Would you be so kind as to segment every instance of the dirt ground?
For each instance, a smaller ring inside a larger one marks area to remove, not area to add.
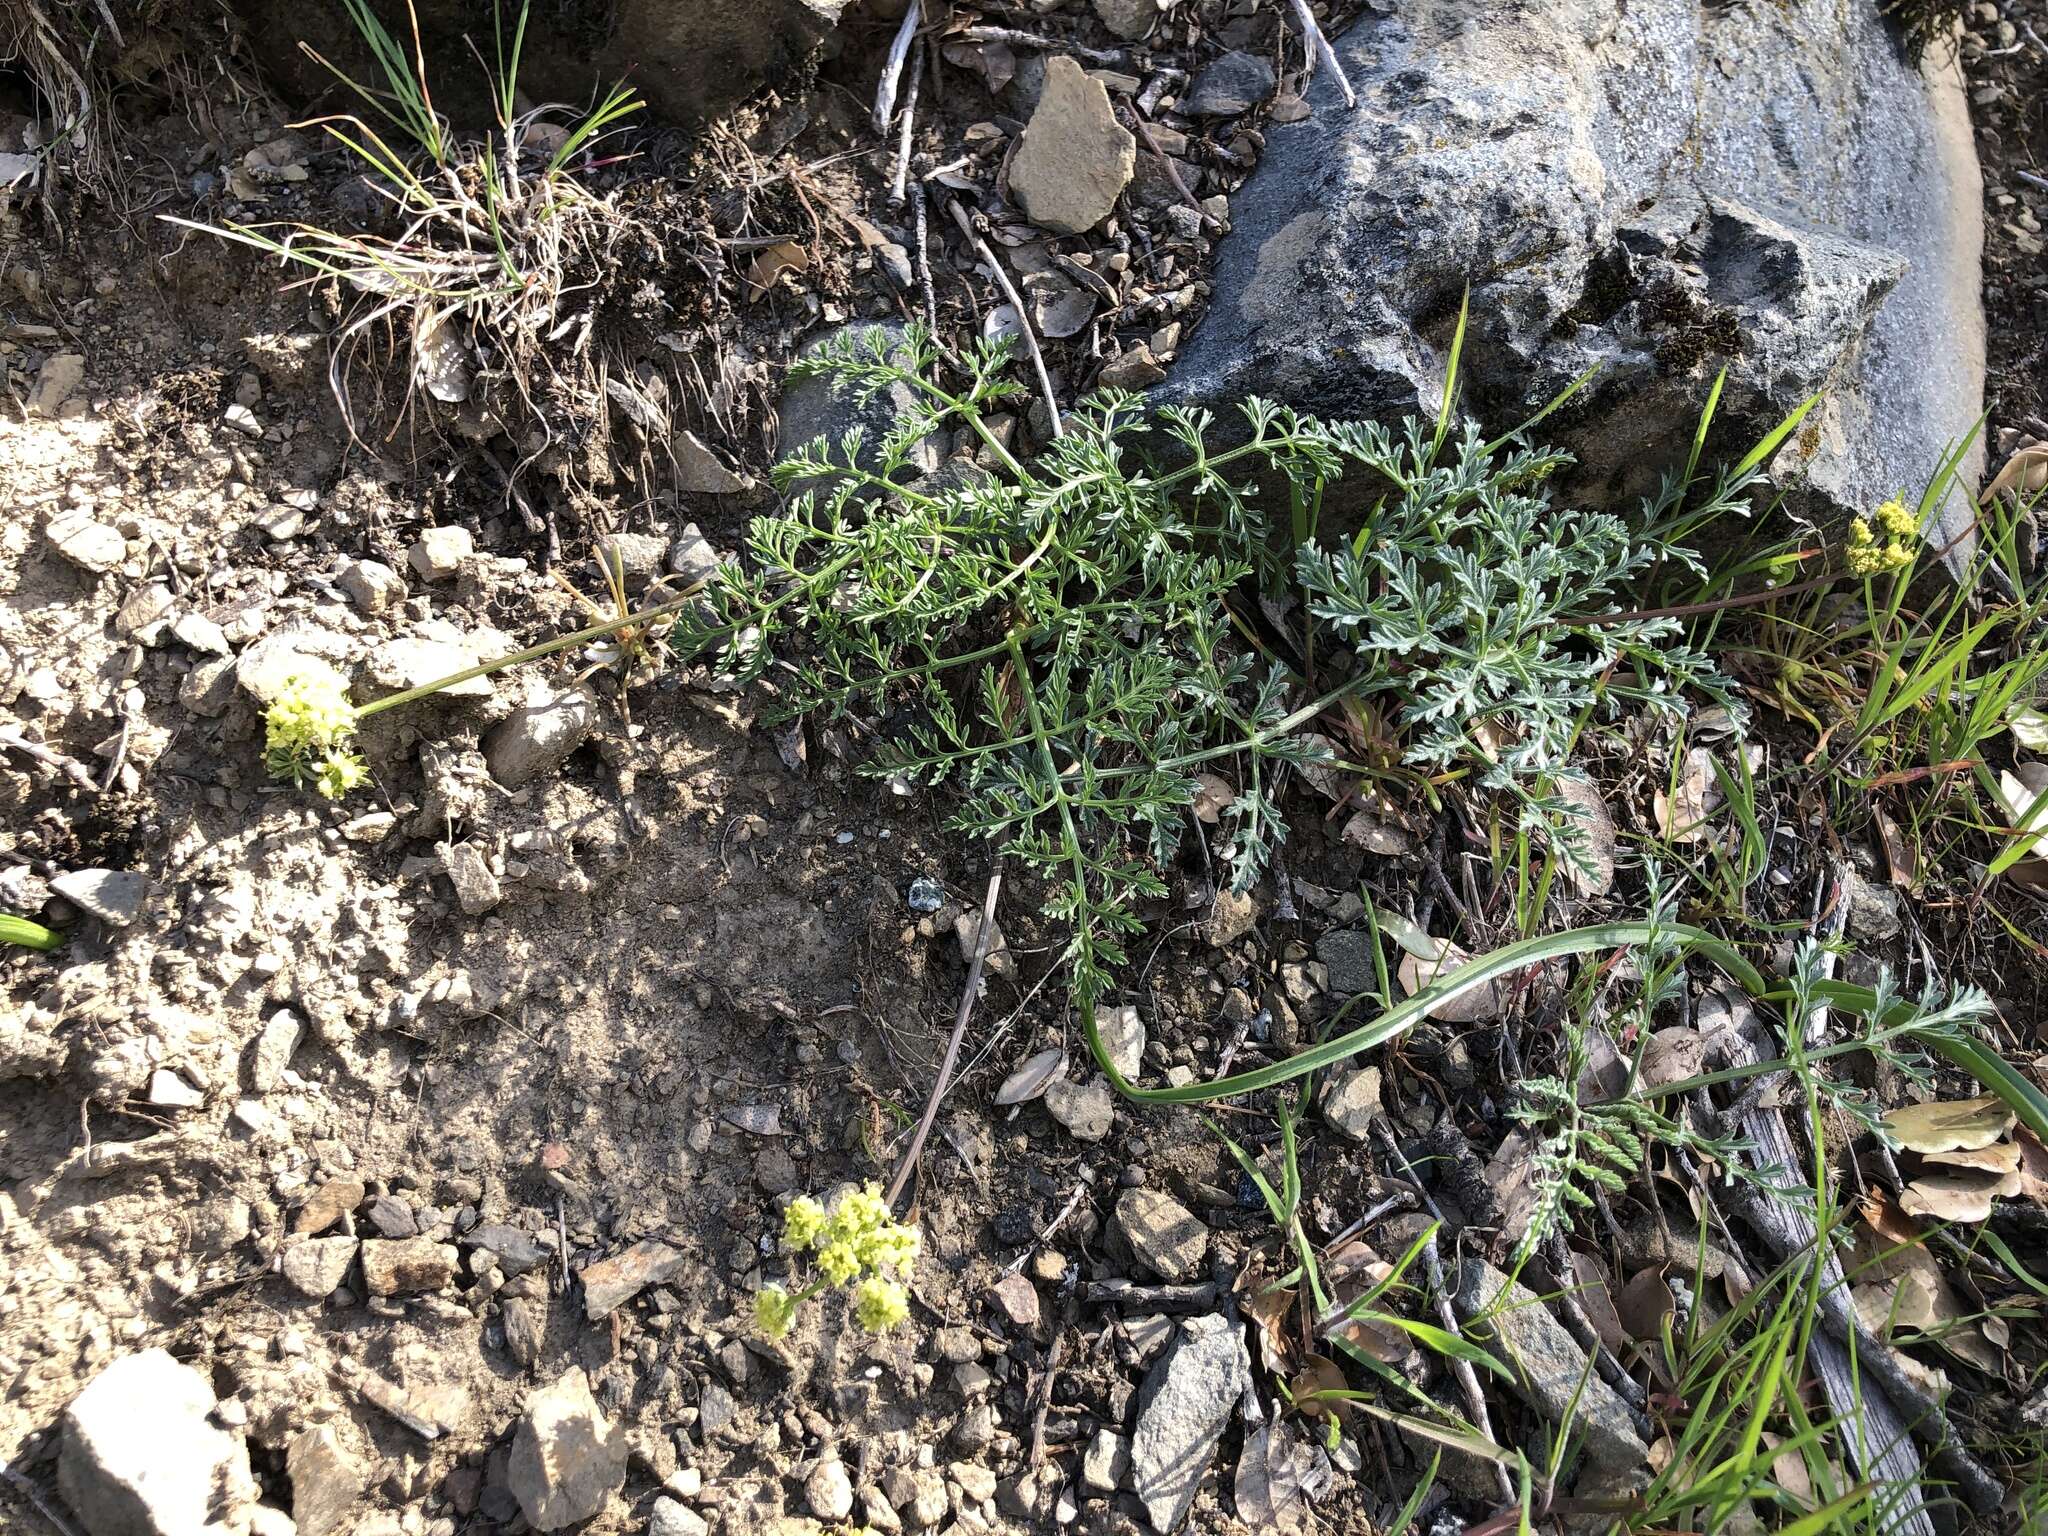
[[[1253,1189],[1195,1117],[1120,1107],[1102,1140],[1078,1140],[1039,1103],[996,1108],[996,1086],[1041,1048],[1086,1060],[1046,965],[1060,936],[1016,884],[1000,910],[1010,961],[987,979],[963,1068],[926,1153],[914,1208],[926,1245],[910,1327],[876,1338],[817,1308],[783,1346],[759,1339],[750,1311],[786,1194],[888,1175],[925,1096],[966,977],[954,916],[981,903],[989,856],[943,831],[944,804],[855,776],[846,732],[762,725],[764,702],[683,667],[632,684],[575,652],[542,669],[555,688],[587,669],[599,726],[557,772],[506,792],[487,770],[481,743],[537,686],[523,674],[381,717],[366,739],[375,789],[330,805],[265,777],[260,716],[234,658],[275,642],[399,677],[415,655],[507,652],[590,622],[600,536],[648,535],[662,554],[693,525],[721,553],[776,499],[765,483],[781,369],[806,334],[835,318],[915,311],[859,237],[830,240],[833,260],[755,304],[730,272],[710,288],[683,231],[741,228],[734,264],[823,207],[899,231],[861,114],[889,24],[868,17],[821,76],[690,139],[650,132],[624,203],[669,240],[644,266],[662,304],[626,331],[688,425],[753,479],[735,495],[689,493],[623,416],[556,478],[529,518],[449,418],[367,407],[368,441],[353,438],[326,372],[335,295],[155,216],[214,217],[240,194],[221,171],[290,133],[243,63],[123,97],[132,176],[127,198],[17,199],[0,213],[0,592],[0,749],[0,791],[0,908],[39,910],[59,870],[137,871],[145,883],[131,921],[74,912],[60,953],[0,953],[0,1464],[0,1529],[51,1530],[59,1412],[110,1359],[157,1345],[202,1368],[248,1438],[267,1503],[292,1508],[285,1448],[307,1427],[332,1427],[362,1484],[333,1531],[374,1536],[524,1528],[507,1488],[508,1435],[529,1390],[579,1364],[634,1448],[627,1484],[589,1532],[644,1530],[655,1498],[697,1469],[696,1508],[739,1534],[806,1511],[806,1479],[835,1448],[865,1489],[894,1465],[1014,1469],[1033,1445],[1071,1473],[1096,1428],[1120,1422],[1175,1306],[1122,1306],[1102,1287],[1135,1274],[1110,1212],[1126,1188],[1165,1188],[1199,1214],[1210,1241],[1200,1276],[1228,1292],[1272,1233]],[[1246,1042],[1292,1044],[1327,1008],[1317,936],[1355,921],[1361,880],[1407,912],[1427,900],[1428,824],[1387,828],[1389,855],[1364,851],[1309,805],[1256,920],[1218,930],[1212,876],[1192,854],[1125,997],[1147,1020],[1146,1070],[1208,1073]],[[1995,428],[2042,434],[2041,47],[1971,58],[1987,180]],[[369,1238],[442,1237],[464,1255],[448,1286],[365,1295],[360,1271],[315,1298],[280,1272],[289,1237],[335,1224]],[[1511,1067],[1485,1031],[1413,1040],[1388,1068],[1388,1097],[1421,1133],[1450,1101],[1497,1104]],[[1378,1530],[1421,1469],[1415,1446],[1365,1432],[1324,1463],[1323,1527]],[[1320,1130],[1306,1160],[1323,1237],[1384,1192],[1355,1145]],[[580,1272],[650,1238],[679,1256],[660,1282],[593,1321]],[[342,215],[347,176],[302,132],[308,179],[271,188],[274,208]],[[454,527],[475,547],[451,575],[428,580],[408,560],[423,529]],[[938,134],[1014,109],[954,68]],[[363,559],[401,574],[402,599],[367,613],[341,581]],[[458,848],[490,864],[500,899],[473,913],[447,872]],[[940,272],[939,304],[957,329],[991,298],[979,276]],[[46,412],[21,410],[57,355],[80,357],[83,376]],[[1044,1317],[1019,1321],[995,1296],[1012,1271],[1030,1276]],[[1141,1529],[1127,1504],[1088,1499],[1080,1530]],[[1190,1529],[1237,1529],[1213,1481]],[[51,531],[114,530],[81,565]],[[1996,21],[2048,33],[2036,0],[2010,0]],[[1095,368],[1082,337],[1054,356],[1075,382]],[[1193,323],[1195,291],[1144,321]],[[1161,292],[1197,283],[1199,252]],[[984,1507],[958,1473],[953,1504]]]

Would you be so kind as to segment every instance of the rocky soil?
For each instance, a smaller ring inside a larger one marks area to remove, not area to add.
[[[697,671],[574,651],[377,717],[364,739],[375,788],[331,805],[265,776],[260,712],[290,655],[325,657],[369,700],[591,623],[606,551],[637,602],[679,588],[778,504],[764,473],[777,443],[848,419],[849,402],[780,389],[785,364],[832,326],[930,316],[956,341],[1018,320],[943,204],[972,202],[1028,313],[1062,406],[1098,383],[1148,388],[1244,354],[1243,290],[1318,271],[1274,262],[1264,212],[1303,195],[1287,156],[1360,124],[1306,79],[1286,7],[1246,0],[1038,0],[959,14],[929,41],[914,143],[925,203],[892,201],[893,162],[865,115],[900,8],[788,3],[784,52],[805,62],[706,127],[646,127],[612,185],[661,246],[616,294],[613,365],[671,415],[620,409],[508,491],[514,439],[454,406],[401,409],[403,348],[377,410],[366,364],[345,420],[327,371],[340,303],[331,286],[285,288],[274,265],[154,218],[353,217],[352,178],[242,50],[166,64],[194,36],[130,25],[120,198],[18,184],[0,205],[0,907],[58,927],[60,950],[0,953],[0,1527],[97,1535],[452,1536],[459,1531],[647,1532],[1380,1529],[1413,1488],[1429,1449],[1359,1418],[1327,1441],[1274,1390],[1283,1348],[1249,1298],[1281,1264],[1257,1190],[1195,1116],[1130,1107],[1095,1072],[1049,968],[1062,937],[1025,890],[1010,896],[965,1060],[912,1189],[925,1246],[909,1326],[875,1337],[824,1305],[779,1344],[754,1331],[752,1293],[774,1277],[783,1197],[889,1175],[925,1097],[965,979],[989,857],[943,832],[945,804],[857,776],[853,728],[763,724],[771,700]],[[1106,1031],[1128,1074],[1185,1083],[1296,1048],[1370,979],[1359,884],[1415,895],[1443,856],[1423,818],[1304,815],[1279,880],[1236,898],[1191,860]],[[1307,1136],[1310,1221],[1361,1273],[1423,1230],[1413,1193],[1367,1150],[1376,1124],[1411,1144],[1496,1121],[1511,1050],[1494,1030],[1427,1027],[1385,1064],[1336,1077]],[[1984,169],[1994,425],[2040,436],[2041,7],[1981,4],[1962,53]],[[1527,1375],[1497,1411],[1509,1444],[1572,1411],[1588,1426],[1589,1479],[1640,1469],[1648,1447],[1625,1403],[1573,1399],[1586,1354],[1538,1308],[1515,1343]],[[1380,23],[1412,8],[1374,2],[1325,18],[1361,91],[1414,89]],[[1800,266],[1803,283],[1750,300],[1824,330],[1809,260],[1825,239],[1771,225],[1761,263]],[[1450,1530],[1498,1501],[1488,1468],[1450,1461],[1418,1528]],[[1410,389],[1441,367],[1442,285],[1416,284],[1399,362]],[[1756,411],[1835,373],[1878,311],[1860,289],[1835,353],[1756,381]],[[36,99],[0,71],[0,164],[36,148]],[[1557,321],[1513,275],[1498,310],[1532,337]],[[1451,1278],[1476,1311],[1507,1283],[1475,1250]],[[1457,1401],[1440,1360],[1389,1348],[1422,1392]],[[1299,303],[1267,286],[1267,326],[1300,325]],[[1042,440],[1050,424],[1035,403],[1005,429]],[[1618,201],[1596,233],[1627,245]],[[1941,429],[1978,403],[1943,394]],[[930,445],[933,474],[966,445]]]

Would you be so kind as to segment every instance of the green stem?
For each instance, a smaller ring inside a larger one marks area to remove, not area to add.
[[[61,935],[38,923],[15,915],[0,914],[0,941],[40,951],[55,950],[63,941]]]

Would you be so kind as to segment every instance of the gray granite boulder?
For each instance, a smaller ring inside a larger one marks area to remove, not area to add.
[[[1312,117],[1270,127],[1266,160],[1232,204],[1233,233],[1221,243],[1214,304],[1160,398],[1218,408],[1256,392],[1335,416],[1387,417],[1435,405],[1461,296],[1471,284],[1465,403],[1491,426],[1513,426],[1592,365],[1602,373],[1544,432],[1584,462],[1575,490],[1595,496],[1637,494],[1684,452],[1716,371],[1729,368],[1716,446],[1737,453],[1816,390],[1827,398],[1772,466],[1826,519],[1922,488],[1948,443],[1969,431],[1982,406],[1981,187],[1960,80],[1930,54],[1925,73],[1908,64],[1875,7],[1820,0],[1723,7],[1690,0],[1439,0],[1365,16],[1335,43],[1361,104],[1348,113],[1325,70],[1311,88]]]

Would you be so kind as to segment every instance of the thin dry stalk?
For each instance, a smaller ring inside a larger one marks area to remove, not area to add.
[[[1294,14],[1303,32],[1307,46],[1304,80],[1312,76],[1318,57],[1334,76],[1345,99],[1347,108],[1356,110],[1358,101],[1335,51],[1318,24],[1307,0],[1292,0]]]
[[[1035,371],[1049,417],[1051,435],[1056,438],[1063,434],[1063,425],[1042,352],[1021,297],[1010,281],[1000,261],[957,202],[947,203],[955,221],[988,266],[1017,316],[1020,332]]]
[[[886,135],[894,111],[901,72],[921,19],[921,0],[910,0],[898,29],[892,41],[878,84],[873,119],[877,133]]]

